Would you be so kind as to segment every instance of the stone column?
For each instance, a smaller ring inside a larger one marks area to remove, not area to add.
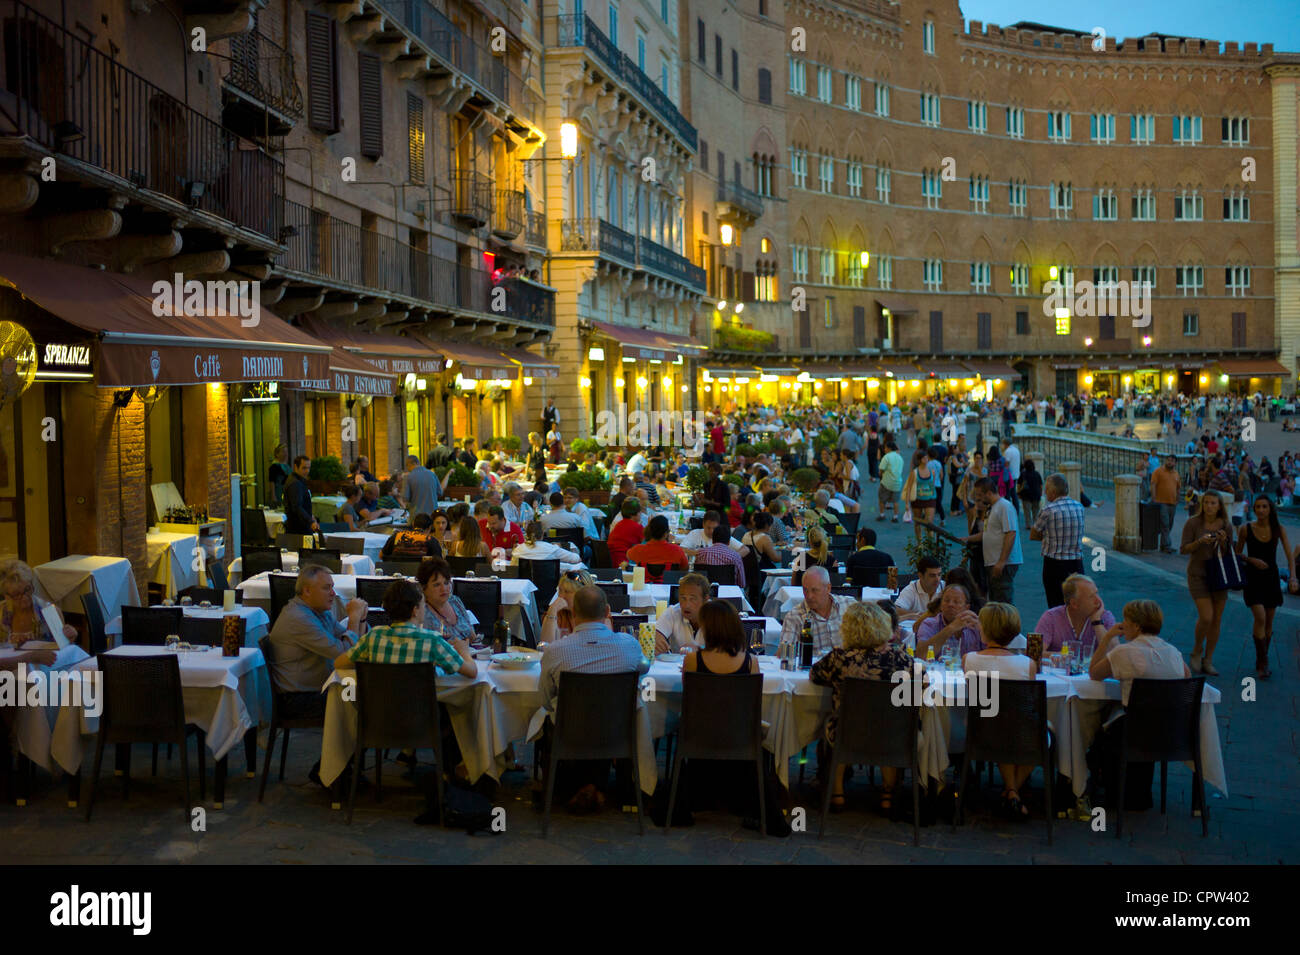
[[[1024,456],[1026,460],[1033,462],[1037,471],[1041,477],[1046,478],[1048,474],[1046,468],[1044,452],[1039,451],[1029,451]]]
[[[1026,413],[1022,405],[1021,407],[1017,407],[1015,414],[1015,419],[1017,424],[1024,424]]]
[[[1211,425],[1217,421],[1216,402],[1214,398],[1207,398],[1206,403],[1206,422]]]
[[[1125,414],[1128,425],[1135,425],[1135,411],[1134,407],[1135,397],[1131,392],[1125,399]]]
[[[1119,551],[1129,553],[1139,553],[1141,548],[1138,496],[1141,481],[1137,475],[1128,474],[1114,476],[1115,502],[1115,520],[1112,546]]]
[[[1035,410],[1037,423],[1040,427],[1045,424],[1045,417],[1046,409],[1041,406],[1036,406]]]
[[[1081,482],[1081,463],[1076,461],[1062,461],[1057,467],[1066,479],[1069,490],[1069,496],[1076,500],[1081,500],[1082,487]]]

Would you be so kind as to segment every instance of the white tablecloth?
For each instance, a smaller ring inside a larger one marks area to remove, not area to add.
[[[224,757],[251,728],[270,720],[271,700],[268,672],[259,649],[245,647],[238,658],[224,658],[219,647],[208,651],[177,654],[180,665],[185,720],[205,730],[208,748],[216,760]],[[76,774],[92,744],[90,739],[98,730],[99,717],[87,714],[85,706],[66,705],[61,707],[23,708],[18,713],[18,734],[22,753],[52,773],[58,770]],[[145,656],[165,652],[156,647],[131,646],[108,651],[116,655]],[[81,680],[97,678],[93,659],[79,672]]]
[[[245,619],[246,640],[244,645],[255,648],[259,639],[267,635],[270,623],[267,611],[261,607],[237,604],[230,613],[236,613]],[[196,605],[182,607],[184,617],[219,619],[228,613],[219,606],[204,608]],[[122,618],[116,617],[105,626],[106,635],[117,636],[122,632]]]
[[[146,537],[148,560],[153,582],[163,584],[166,597],[175,597],[178,591],[201,583],[200,575],[195,566],[199,556],[198,539],[196,535],[150,530]]]
[[[327,547],[331,541],[337,539],[362,542],[364,547],[364,555],[375,561],[380,561],[382,549],[392,534],[361,531],[349,532],[331,532],[325,535]]]
[[[342,554],[341,558],[344,572],[356,576],[369,576],[375,573],[375,561],[369,556],[357,554]],[[294,572],[298,570],[299,557],[296,551],[281,550],[282,569],[286,572]],[[236,557],[229,566],[228,573],[232,585],[238,585],[242,578],[242,557]]]
[[[66,611],[83,613],[80,594],[93,592],[97,597],[106,620],[120,615],[122,605],[140,605],[138,588],[130,562],[125,558],[100,556],[70,555],[34,568],[38,583],[44,597]]]

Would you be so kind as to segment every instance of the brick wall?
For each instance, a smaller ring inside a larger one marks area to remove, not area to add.
[[[114,390],[79,386],[73,403],[90,412],[87,418],[69,417],[70,421],[89,421],[86,448],[93,448],[94,495],[68,511],[69,552],[121,556],[131,561],[142,601],[145,597],[149,575],[147,559],[146,534],[148,526],[145,448],[144,405],[135,398],[125,409],[113,408]],[[91,526],[95,529],[93,541],[77,529]],[[82,549],[85,544],[94,544],[90,549]]]
[[[206,419],[208,456],[207,463],[207,507],[211,518],[230,518],[230,478],[229,387],[224,385],[219,387],[203,386],[207,396],[206,405]]]
[[[338,396],[326,396],[326,446],[328,454],[336,456],[343,460],[342,447],[342,398]]]

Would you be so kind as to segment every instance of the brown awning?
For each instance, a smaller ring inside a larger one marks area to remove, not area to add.
[[[331,353],[329,362],[330,376],[323,380],[307,380],[291,383],[288,387],[311,391],[391,397],[395,395],[398,387],[396,375],[380,373],[369,360],[348,352],[336,346]]]
[[[962,379],[970,377],[971,373],[963,363],[952,361],[920,360],[921,370],[929,377],[944,379]]]
[[[521,348],[503,349],[502,354],[511,361],[517,363],[521,368],[523,377],[552,379],[560,377],[560,366],[556,363],[548,360],[526,349]]]
[[[401,375],[413,373],[418,375],[435,374],[441,371],[444,365],[443,356],[429,343],[423,339],[383,332],[372,332],[337,326],[315,318],[309,317],[302,320],[302,328],[322,341],[355,354],[380,372]]]
[[[986,379],[1004,379],[1019,378],[1021,374],[1006,362],[993,360],[969,360],[962,363],[970,373]]]
[[[330,348],[283,321],[258,303],[257,283],[246,286],[214,281],[195,285],[177,310],[172,280],[156,284],[137,277],[0,252],[0,281],[45,311],[98,337],[97,385],[115,388],[233,382],[319,380],[328,377]],[[182,295],[190,283],[183,280]]]
[[[1232,377],[1267,377],[1290,376],[1294,374],[1286,366],[1273,359],[1221,359],[1217,363],[1222,373]]]
[[[679,356],[692,357],[703,352],[704,346],[685,336],[628,326],[593,321],[593,326],[600,335],[621,344],[623,356],[648,361],[675,361]]]
[[[438,347],[449,359],[457,363],[453,366],[449,363],[448,370],[466,379],[476,380],[515,379],[520,377],[520,365],[513,362],[498,350],[463,342],[447,340],[438,342]]]
[[[879,367],[881,376],[895,380],[922,380],[927,376],[910,364],[892,363],[881,363]]]

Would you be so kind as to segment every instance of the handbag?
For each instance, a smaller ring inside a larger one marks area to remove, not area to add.
[[[1217,546],[1214,555],[1207,559],[1207,588],[1215,592],[1227,590],[1242,590],[1244,586],[1244,577],[1241,561],[1237,554],[1230,550],[1226,555]]]

